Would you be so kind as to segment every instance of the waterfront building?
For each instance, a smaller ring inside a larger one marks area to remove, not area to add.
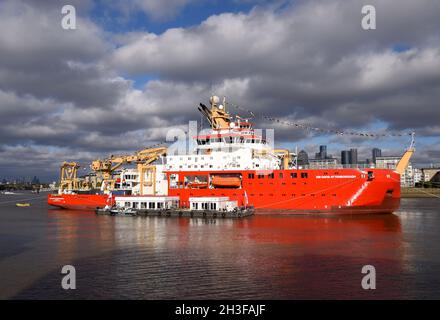
[[[338,162],[336,158],[328,158],[326,159],[309,159],[309,168],[312,169],[318,169],[335,168],[339,168]]]
[[[320,157],[318,158],[323,159],[327,159],[327,147],[326,145],[322,145],[320,147],[320,151],[319,153]]]
[[[341,164],[345,167],[356,167],[358,163],[358,155],[357,150],[356,148],[352,148],[349,150],[345,150],[341,151]]]
[[[345,150],[341,151],[341,164],[345,166],[350,164],[350,155],[349,151]]]
[[[417,180],[422,178],[421,173],[414,169],[410,162],[402,175],[401,173],[401,187],[414,187]],[[376,157],[376,168],[385,169],[395,169],[401,157],[393,156]]]
[[[307,152],[305,150],[301,150],[298,154],[297,159],[297,165],[300,166],[308,165],[309,163],[309,158]]]
[[[382,156],[382,152],[381,149],[377,148],[373,148],[372,151],[372,155],[373,163],[376,163],[376,159],[377,157],[381,157]]]
[[[413,171],[414,180],[414,184],[422,182],[423,177],[422,172],[422,170],[418,168],[414,168]]]
[[[440,168],[422,168],[421,171],[421,182],[440,182]]]
[[[411,164],[409,164],[406,169],[404,173],[401,176],[401,187],[413,187],[415,186],[414,175],[415,172],[414,169]]]
[[[358,153],[356,148],[351,148],[350,151],[350,164],[355,165],[358,163]]]
[[[340,167],[338,161],[338,159],[332,157],[332,155],[327,154],[327,146],[322,144],[319,148],[319,152],[315,154],[315,158],[313,159],[308,159],[309,168],[312,169],[319,169],[334,168],[338,168]]]
[[[332,155],[327,154],[327,146],[325,145],[321,145],[319,148],[319,152],[317,153],[315,153],[315,159],[320,160],[331,159],[333,158]]]

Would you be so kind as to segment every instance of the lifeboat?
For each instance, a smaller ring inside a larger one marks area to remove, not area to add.
[[[187,186],[190,188],[195,189],[203,189],[208,187],[208,183],[206,182],[189,182]]]
[[[241,185],[241,181],[240,177],[236,176],[227,176],[217,175],[213,175],[211,179],[211,184],[215,187],[232,187],[239,188]]]

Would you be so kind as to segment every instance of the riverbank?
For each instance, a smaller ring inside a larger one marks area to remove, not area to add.
[[[404,198],[436,198],[436,197],[440,198],[440,189],[438,188],[402,188],[401,191],[401,197]]]

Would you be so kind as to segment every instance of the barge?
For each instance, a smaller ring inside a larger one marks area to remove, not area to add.
[[[237,206],[237,202],[229,200],[227,197],[194,197],[190,199],[190,208],[182,208],[179,204],[179,197],[166,197],[140,196],[138,197],[115,197],[115,206],[108,205],[103,208],[96,208],[95,213],[101,215],[136,216],[187,217],[210,218],[241,218],[251,216],[254,212],[253,206]]]

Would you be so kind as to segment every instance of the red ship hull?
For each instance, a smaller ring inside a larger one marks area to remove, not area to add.
[[[109,195],[101,194],[48,194],[48,204],[59,208],[75,210],[94,210],[97,208],[102,208],[109,204],[113,204],[113,197],[109,197]]]
[[[239,206],[251,205],[258,209],[255,213],[298,214],[329,213],[334,214],[367,214],[390,213],[397,210],[400,204],[400,175],[393,170],[381,169],[321,169],[317,170],[229,171],[226,174],[235,174],[240,176],[242,183],[241,187],[209,188],[204,187],[198,189],[184,184],[185,176],[204,176],[209,180],[212,175],[221,175],[227,172],[221,171],[209,172],[191,171],[167,172],[169,178],[171,174],[178,174],[178,182],[175,188],[169,187],[168,196],[179,196],[181,207],[189,207],[189,197],[221,197],[226,196],[233,200],[237,200]],[[85,194],[48,195],[48,204],[61,208],[81,210],[93,210],[113,203],[114,198],[107,195]]]
[[[390,213],[398,209],[400,204],[400,175],[392,170],[382,169],[331,169],[321,169],[317,170],[289,170],[259,171],[228,171],[228,174],[233,173],[240,174],[242,178],[242,188],[215,188],[195,190],[185,188],[184,181],[185,176],[222,174],[222,171],[205,173],[200,171],[168,172],[168,174],[178,174],[178,181],[177,188],[170,188],[168,194],[172,196],[179,196],[182,206],[187,207],[189,203],[189,197],[206,196],[213,197],[227,196],[232,200],[237,200],[239,205],[253,205],[257,210],[266,214],[272,211],[285,214],[300,213],[306,214],[321,213],[369,214],[376,213]]]

